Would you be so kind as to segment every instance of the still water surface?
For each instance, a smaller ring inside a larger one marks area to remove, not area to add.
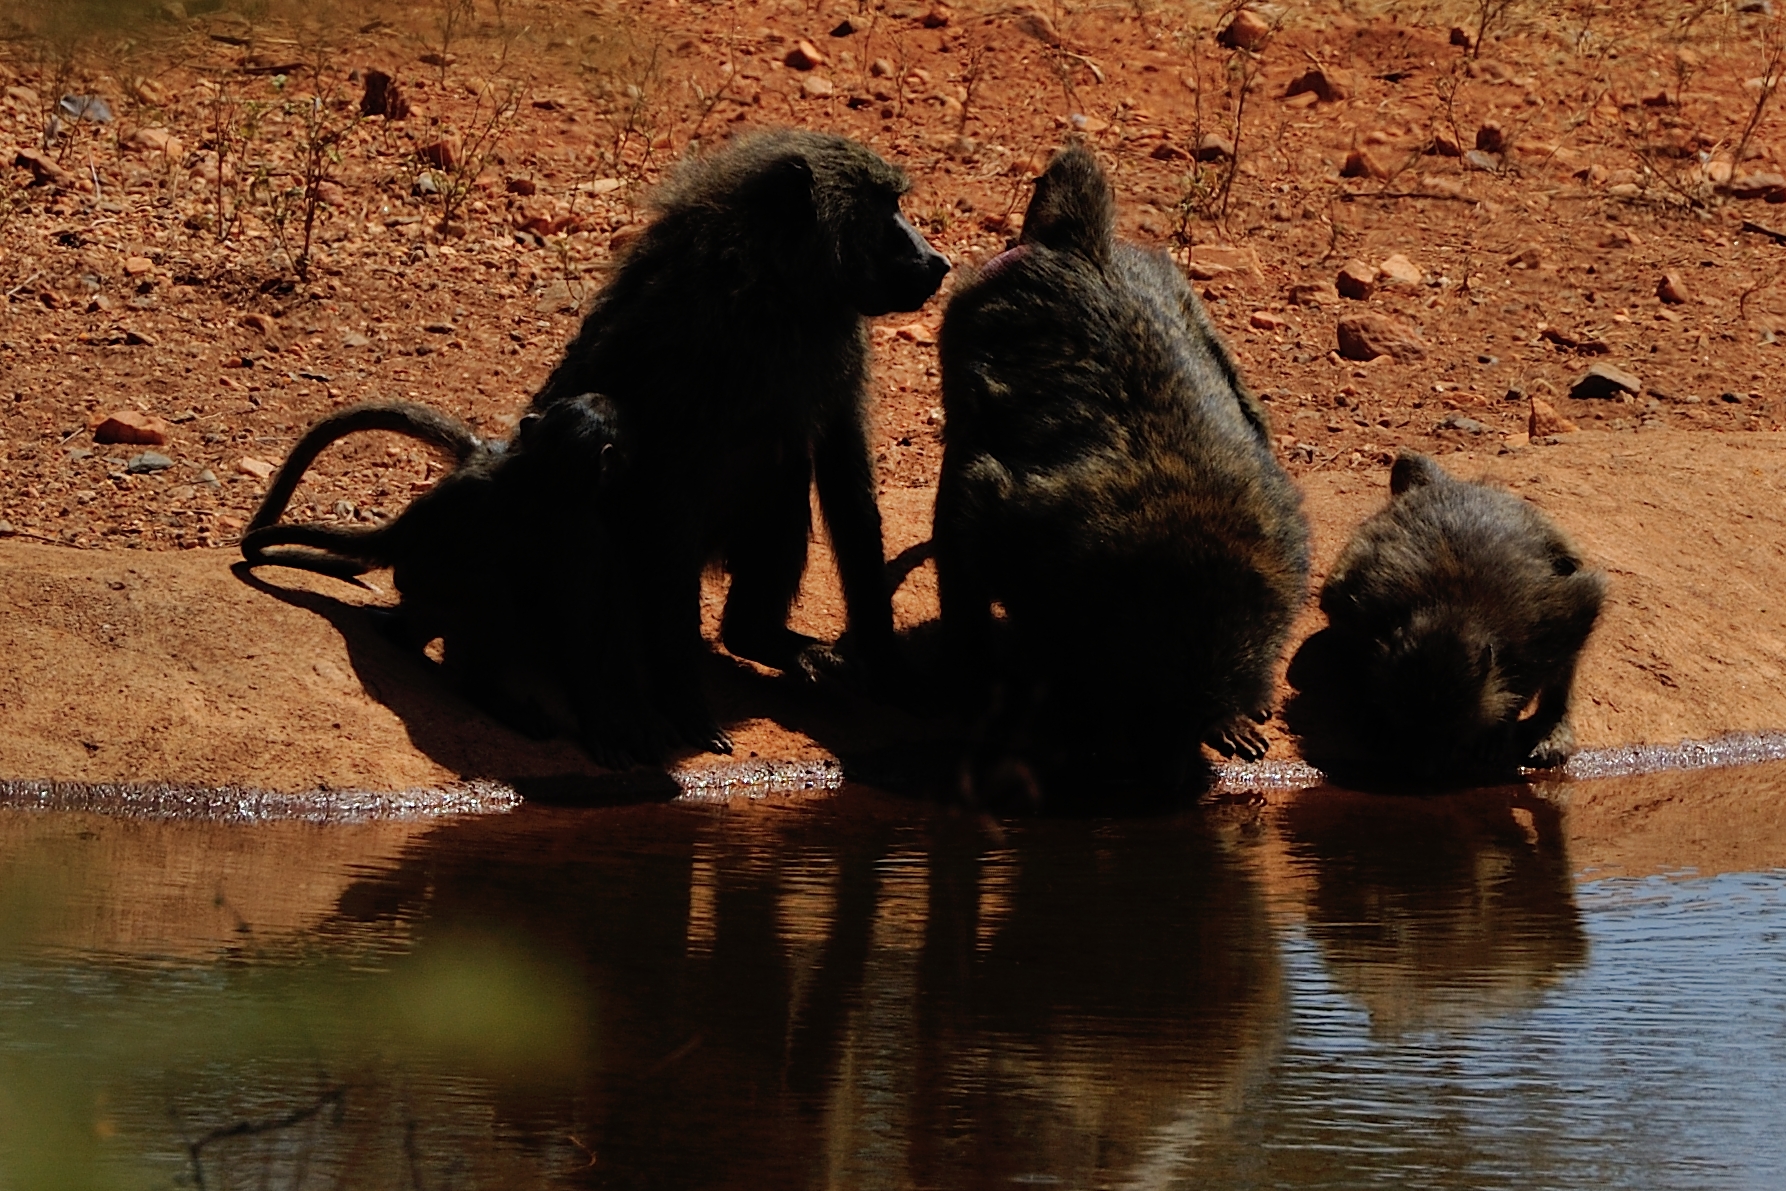
[[[349,824],[161,821],[0,809],[0,1187],[529,1188],[985,1188],[1779,1188],[1786,1184],[1786,865],[1782,774],[1697,774],[1726,791],[1671,818],[1654,810],[1676,796],[1638,780],[1411,800],[1322,791],[1143,820],[996,820],[852,789],[835,796]]]

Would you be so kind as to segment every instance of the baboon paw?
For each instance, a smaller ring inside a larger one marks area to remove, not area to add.
[[[1548,736],[1534,747],[1523,763],[1528,768],[1546,769],[1558,767],[1567,762],[1577,750],[1572,730],[1566,721],[1557,725]]]
[[[1269,741],[1250,720],[1258,718],[1249,714],[1238,714],[1217,725],[1205,738],[1205,742],[1226,758],[1236,758],[1246,761],[1261,760],[1268,753]]]
[[[805,654],[816,648],[824,648],[817,639],[783,627],[761,632],[742,630],[735,627],[730,629],[722,628],[721,640],[727,651],[737,657],[798,676],[803,672]]]
[[[836,646],[815,641],[800,650],[793,664],[786,672],[791,676],[809,683],[814,683],[843,676],[851,670],[851,664]]]

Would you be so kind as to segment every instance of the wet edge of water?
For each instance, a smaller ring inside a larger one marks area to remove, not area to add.
[[[478,780],[400,791],[322,788],[299,792],[161,782],[109,783],[0,779],[0,808],[81,811],[142,818],[259,821],[279,819],[337,822],[503,813],[526,801],[514,784]],[[1612,746],[1581,750],[1561,771],[1563,777],[1579,780],[1746,766],[1786,760],[1786,732],[1742,732],[1703,741]],[[676,801],[715,802],[839,789],[845,782],[842,766],[833,760],[786,763],[758,761],[669,773]],[[1263,761],[1217,765],[1211,795],[1218,797],[1291,793],[1325,784],[1324,772],[1302,761]],[[632,783],[628,775],[616,775],[608,781],[617,794]]]

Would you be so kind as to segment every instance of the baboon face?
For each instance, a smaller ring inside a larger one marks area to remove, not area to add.
[[[949,261],[932,247],[901,211],[897,193],[873,188],[858,196],[855,213],[841,234],[840,255],[853,306],[864,316],[916,311],[937,291],[950,268]]]
[[[1518,700],[1507,688],[1492,644],[1448,627],[1416,624],[1391,636],[1377,662],[1373,688],[1383,703],[1383,720],[1394,740],[1386,742],[1417,775],[1466,770],[1481,761],[1501,743],[1501,730],[1519,713]]]

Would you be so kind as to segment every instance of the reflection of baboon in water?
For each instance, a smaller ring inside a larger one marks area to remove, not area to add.
[[[418,651],[438,637],[444,645],[443,664],[469,699],[504,724],[537,738],[572,733],[597,760],[612,766],[657,759],[663,742],[642,702],[642,672],[631,626],[636,616],[625,576],[616,566],[600,518],[604,490],[621,470],[614,409],[601,397],[585,395],[527,417],[509,443],[485,443],[457,419],[409,402],[378,402],[351,407],[318,422],[292,450],[241,543],[248,565],[284,565],[348,579],[389,565],[401,599],[385,626],[397,641]],[[280,517],[308,467],[330,443],[365,429],[400,433],[453,453],[458,466],[389,523],[375,527],[280,524]]]
[[[949,265],[899,213],[906,177],[861,144],[828,134],[786,131],[755,136],[684,168],[656,197],[660,215],[628,248],[557,368],[533,400],[536,410],[586,390],[606,393],[626,417],[632,463],[609,522],[639,584],[644,637],[660,702],[689,742],[730,753],[731,741],[712,721],[700,691],[700,579],[707,562],[718,559],[732,576],[720,637],[730,652],[784,671],[807,671],[824,653],[785,622],[805,569],[814,481],[847,600],[850,650],[874,672],[894,668],[896,653],[865,410],[869,357],[864,316],[917,309],[935,292]]]
[[[1335,564],[1319,598],[1332,627],[1306,644],[1291,667],[1291,680],[1302,692],[1287,713],[1312,760],[1332,767],[1392,770],[1420,778],[1484,778],[1509,774],[1514,767],[1559,765],[1575,750],[1567,710],[1577,659],[1599,613],[1605,590],[1604,574],[1586,569],[1577,550],[1535,506],[1509,492],[1451,478],[1429,457],[1403,453],[1391,470],[1392,501],[1360,527]]]
[[[1165,256],[1116,240],[1111,189],[1091,152],[1076,145],[1060,152],[1037,183],[1018,246],[994,260],[950,302],[940,336],[946,445],[933,528],[945,639],[954,654],[981,663],[993,653],[994,603],[1002,604],[1010,631],[1002,687],[1013,701],[1040,706],[1033,734],[1182,766],[1202,740],[1228,756],[1261,757],[1267,744],[1255,725],[1270,715],[1273,671],[1307,586],[1306,525],[1295,488],[1272,455],[1265,416],[1178,268]]]

